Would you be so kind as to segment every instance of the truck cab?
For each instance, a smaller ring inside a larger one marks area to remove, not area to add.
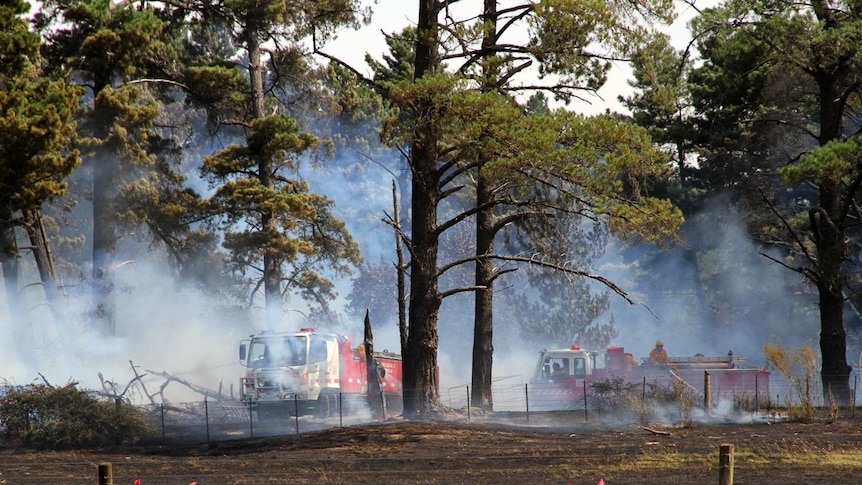
[[[330,401],[328,394],[337,395],[341,366],[340,343],[337,335],[317,334],[311,329],[302,329],[298,332],[280,332],[264,331],[240,343],[239,353],[240,361],[248,369],[240,387],[241,399],[245,402],[255,405],[262,416],[265,411],[276,411],[271,405],[278,406],[294,413],[304,414],[318,407],[321,396]],[[284,414],[284,410],[278,410],[279,414]],[[296,409],[301,404],[304,409]]]
[[[596,362],[596,353],[583,350],[576,345],[569,349],[542,350],[537,367],[531,379],[531,384],[562,384],[575,385],[591,378]]]

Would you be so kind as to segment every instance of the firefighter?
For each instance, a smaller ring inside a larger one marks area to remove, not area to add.
[[[550,377],[550,382],[561,382],[565,381],[568,377],[568,373],[559,363],[555,362],[553,365],[553,371]]]
[[[662,340],[657,340],[655,347],[649,354],[649,364],[653,366],[660,366],[668,364],[668,357],[667,353],[664,349],[663,342]]]
[[[624,354],[624,370],[628,372],[632,370],[634,367],[638,366],[638,364],[632,353],[626,352]]]

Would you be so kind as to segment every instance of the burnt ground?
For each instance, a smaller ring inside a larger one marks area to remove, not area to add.
[[[113,484],[132,484],[137,477],[142,485],[165,484],[262,484],[266,483],[325,484],[595,484],[603,478],[607,484],[686,484],[717,483],[719,475],[719,448],[724,443],[734,444],[734,479],[738,484],[862,484],[862,416],[841,416],[832,424],[823,419],[802,423],[763,419],[740,424],[717,421],[684,425],[584,423],[582,413],[533,413],[528,423],[524,415],[451,416],[427,421],[390,420],[384,423],[331,428],[283,436],[237,439],[206,443],[147,445],[112,449],[47,452],[8,449],[0,451],[0,484],[97,483],[97,464],[112,462]]]

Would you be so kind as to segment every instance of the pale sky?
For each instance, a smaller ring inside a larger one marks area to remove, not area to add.
[[[352,59],[351,64],[362,72],[370,73],[363,60],[365,53],[368,52],[379,58],[386,48],[381,30],[390,33],[399,31],[405,26],[415,24],[417,3],[411,0],[380,0],[373,7],[374,12],[371,24],[357,31],[342,32],[337,39],[329,43],[324,50],[328,53],[345,60]],[[627,83],[631,73],[625,63],[617,63],[612,69],[607,83],[598,93],[600,97],[591,100],[592,104],[576,101],[569,105],[570,109],[587,114],[603,113],[607,108],[613,111],[626,111],[616,99],[620,94],[629,95],[631,90]],[[687,3],[677,2],[678,20],[668,29],[675,47],[679,49],[684,48],[689,40],[687,23],[696,13]],[[462,9],[467,6],[474,11],[481,11],[481,0],[466,0],[454,4]],[[701,0],[697,2],[700,9],[717,4],[716,0]],[[501,1],[505,5],[508,1]]]

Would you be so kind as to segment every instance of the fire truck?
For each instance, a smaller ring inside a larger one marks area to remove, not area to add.
[[[240,342],[239,359],[247,369],[240,383],[240,399],[257,413],[258,420],[269,420],[293,416],[312,415],[322,418],[338,416],[340,412],[351,414],[367,408],[368,366],[363,345],[353,348],[349,336],[338,334],[317,333],[311,328],[303,328],[296,332],[264,331]],[[387,412],[399,413],[402,406],[402,366],[400,355],[387,352],[374,352],[373,359]]]
[[[625,352],[623,347],[612,346],[601,352],[584,350],[575,344],[568,348],[541,350],[534,374],[530,377],[529,404],[531,410],[553,410],[574,409],[584,405],[584,397],[592,395],[592,384],[613,378],[622,378],[623,383],[667,387],[674,382],[682,383],[694,396],[705,398],[705,389],[709,390],[711,402],[736,399],[744,396],[752,400],[761,399],[766,400],[769,396],[769,373],[766,368],[745,365],[746,358],[734,356],[732,352],[722,356],[706,356],[699,354],[687,357],[669,357],[667,365],[651,366],[645,358],[639,366],[633,357]]]

